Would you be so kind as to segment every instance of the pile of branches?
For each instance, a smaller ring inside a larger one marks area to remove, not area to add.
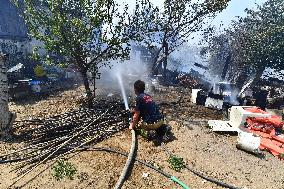
[[[41,164],[50,159],[55,159],[79,150],[81,147],[99,142],[111,136],[115,133],[122,130],[128,126],[129,118],[129,111],[124,110],[123,103],[115,99],[112,100],[97,100],[93,109],[86,108],[82,108],[46,119],[39,119],[23,120],[14,124],[13,129],[14,135],[24,141],[27,145],[20,149],[10,152],[6,154],[0,155],[0,163],[17,162],[22,162],[22,163],[19,169],[26,167],[22,174],[26,174]]]
[[[195,88],[200,86],[200,83],[198,79],[194,77],[187,74],[179,74],[177,77],[177,79],[181,87],[182,86],[188,88]]]

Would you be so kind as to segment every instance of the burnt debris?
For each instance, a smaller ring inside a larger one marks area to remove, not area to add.
[[[95,101],[95,105],[93,109],[86,108],[82,108],[45,119],[36,119],[17,121],[13,126],[13,134],[20,140],[24,141],[26,145],[20,149],[4,154],[0,155],[0,163],[21,162],[19,169],[23,169],[20,173],[25,174],[39,165],[50,159],[55,159],[71,153],[86,145],[94,144],[110,137],[114,134],[128,127],[128,120],[129,112],[123,108],[122,104],[119,100],[113,99],[111,100],[101,99]]]

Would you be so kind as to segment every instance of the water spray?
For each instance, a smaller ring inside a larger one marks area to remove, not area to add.
[[[126,94],[122,79],[121,75],[119,74],[121,73],[117,73],[116,75],[119,83],[123,99],[125,108],[127,110],[129,110],[129,107]]]
[[[132,138],[131,146],[126,163],[117,182],[115,186],[115,189],[121,189],[125,180],[126,180],[127,173],[128,173],[131,166],[133,166],[134,161],[133,160],[137,150],[137,137],[134,129],[131,130]],[[123,83],[122,78],[119,72],[116,74],[120,87],[124,103],[126,111],[127,110],[129,110],[129,106],[128,103],[125,90]],[[131,112],[129,111],[129,122],[131,122]]]

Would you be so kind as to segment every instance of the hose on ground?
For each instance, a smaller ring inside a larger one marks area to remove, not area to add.
[[[170,179],[181,186],[185,189],[189,189],[189,187],[177,178],[157,168],[152,165],[141,160],[136,158],[132,159],[138,162],[147,167],[152,169],[166,177]],[[94,151],[102,151],[114,153],[127,157],[128,155],[129,154],[125,153],[109,148],[99,147],[92,147],[86,146],[84,147],[83,147],[79,150]]]
[[[198,172],[187,165],[185,165],[185,168],[188,170],[201,178],[203,178],[203,179],[216,184],[225,188],[232,189],[239,189],[239,188],[229,184],[227,184],[223,182],[213,178],[211,178],[199,172]]]
[[[218,185],[229,189],[239,189],[239,188],[229,184],[227,184],[223,182],[213,178],[211,178],[205,175],[204,174],[197,171],[190,167],[186,164],[185,163],[185,168],[194,174],[205,180]],[[174,154],[169,151],[164,144],[162,146],[164,150],[165,151],[169,154],[167,155],[173,156]]]
[[[123,152],[118,151],[110,148],[98,147],[85,147],[80,149],[80,150],[93,151],[102,151],[114,153],[124,156],[128,157],[128,154]],[[171,175],[167,173],[162,171],[159,169],[139,159],[135,158],[134,160],[140,163],[145,166],[155,170],[156,171],[166,177],[169,178],[171,177]]]
[[[120,189],[122,187],[128,172],[130,168],[132,163],[133,163],[133,159],[136,151],[136,135],[135,130],[132,129],[131,131],[132,135],[132,141],[130,151],[128,155],[128,157],[125,165],[120,175],[119,179],[116,184],[115,187],[115,189]]]

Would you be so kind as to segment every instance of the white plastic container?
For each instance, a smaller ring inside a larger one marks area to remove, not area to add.
[[[246,151],[258,154],[259,153],[260,153],[259,147],[260,147],[261,138],[259,137],[253,136],[253,134],[252,133],[244,132],[239,132],[237,144],[237,147]]]
[[[246,121],[246,118],[251,117],[269,117],[272,115],[267,113],[266,114],[260,113],[253,113],[245,110],[244,108],[248,108],[253,106],[233,106],[231,107],[230,116],[230,125],[232,125],[234,127],[239,127],[243,125]]]

